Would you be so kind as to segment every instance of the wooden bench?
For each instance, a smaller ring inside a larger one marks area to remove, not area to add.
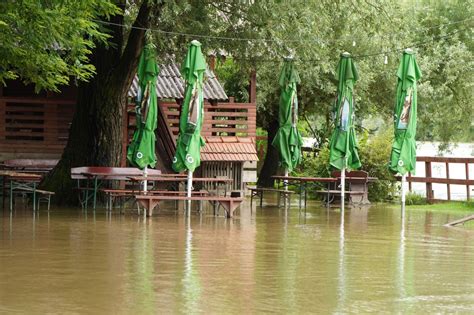
[[[367,172],[363,171],[346,171],[345,176],[345,181],[349,188],[345,190],[345,195],[349,196],[349,202],[353,204],[370,204],[370,201],[368,199],[368,182],[375,180],[377,178],[369,177]],[[334,200],[335,196],[340,196],[341,190],[335,187],[339,188],[341,184],[340,178],[342,173],[339,171],[333,171],[330,175],[334,178],[338,178],[339,180],[332,185],[333,187],[329,184],[327,189],[317,190],[316,193],[322,194],[326,194],[326,201],[327,205]]]
[[[282,189],[269,188],[259,187],[251,187],[247,189],[249,189],[251,193],[251,208],[253,203],[253,198],[258,196],[260,199],[260,207],[262,207],[263,201],[263,194],[266,192],[274,192],[278,193],[278,206],[280,206],[280,200],[282,196],[286,199],[288,199],[288,204],[291,204],[291,195],[295,193],[296,192],[288,190]]]
[[[144,193],[133,189],[99,189],[106,194],[108,202],[106,208],[112,210],[115,199],[119,198],[123,198],[132,197],[138,194],[142,194]],[[171,195],[182,196],[186,195],[186,191],[181,191],[159,190],[149,190],[146,195]],[[192,191],[192,195],[196,195],[200,196],[209,195],[208,191],[201,190],[199,191]]]
[[[11,160],[6,160],[1,163],[0,166],[4,169],[17,170],[15,171],[38,173],[46,173],[53,169],[58,162],[58,160],[52,159],[9,159]]]
[[[107,167],[89,166],[84,167],[79,167],[71,168],[71,178],[80,180],[83,179],[90,179],[94,177],[104,178],[112,180],[129,180],[129,177],[136,176],[142,176],[144,171],[137,168],[129,167]],[[147,169],[147,176],[163,176],[160,170],[152,169]]]
[[[88,199],[93,198],[93,207],[95,210],[96,204],[96,197],[99,186],[99,181],[106,180],[125,181],[129,181],[129,177],[134,176],[143,176],[143,170],[131,167],[111,167],[89,166],[79,167],[71,168],[71,179],[77,179],[77,187],[75,188],[79,193],[79,201],[82,207],[87,207]],[[146,172],[150,176],[156,176],[161,175],[161,170],[150,169]],[[80,182],[87,179],[87,185],[84,187]],[[93,181],[92,187],[89,187],[89,181]],[[89,193],[93,193],[90,196]]]
[[[24,187],[19,190],[22,191],[39,194],[42,195],[36,199],[37,201],[37,208],[38,212],[40,208],[40,203],[41,201],[45,201],[47,204],[47,209],[49,212],[50,208],[50,204],[51,198],[54,194],[55,196],[55,192],[44,190],[30,188]]]
[[[152,217],[153,210],[159,203],[161,201],[171,200],[174,201],[204,201],[217,202],[222,205],[226,212],[227,217],[230,218],[232,217],[234,212],[244,199],[245,198],[239,197],[215,196],[211,195],[205,196],[193,196],[189,197],[185,196],[155,195],[136,195],[135,197],[138,203],[142,206],[147,210],[147,215]]]

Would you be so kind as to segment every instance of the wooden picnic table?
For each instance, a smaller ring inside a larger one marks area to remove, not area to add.
[[[107,180],[128,181],[130,176],[138,176],[143,174],[143,170],[137,168],[127,167],[111,167],[89,166],[84,167],[71,168],[71,179],[78,179],[78,189],[81,191],[85,191],[84,203],[86,208],[89,200],[89,190],[92,190],[93,205],[93,209],[96,209],[97,194],[99,186],[99,181]],[[93,181],[93,188],[86,187],[86,188],[80,186],[80,181],[84,179]],[[160,175],[161,177],[161,170],[149,169],[146,171],[153,176]]]
[[[147,180],[149,181],[170,182],[186,182],[187,180],[187,175],[183,176],[167,176],[159,175],[157,176],[131,176],[127,178],[131,180],[132,181],[137,181],[135,182]],[[226,178],[211,178],[193,177],[193,182],[201,182],[224,183],[232,183],[234,179]]]
[[[329,184],[334,183],[334,184],[338,182],[338,178],[334,177],[308,177],[286,176],[276,175],[271,177],[278,181],[278,186],[280,186],[280,182],[283,182],[283,186],[287,185],[291,183],[297,183],[299,186],[299,207],[301,208],[303,203],[306,209],[307,203],[307,183],[325,183]],[[304,204],[303,202],[304,199]]]
[[[22,172],[42,173],[46,173],[53,169],[58,162],[58,160],[54,159],[9,159],[11,160],[6,160],[0,163],[0,168],[8,170],[13,170]]]
[[[33,210],[36,211],[36,202],[37,184],[42,180],[42,176],[38,174],[19,172],[7,170],[0,170],[0,176],[2,179],[2,203],[3,207],[5,206],[6,184],[8,180],[9,184],[9,197],[10,211],[14,210],[13,209],[13,195],[15,191],[20,191],[34,194],[33,195]]]
[[[327,189],[319,192],[326,192],[328,195],[328,204],[329,202],[329,195],[333,195],[337,193],[337,189],[330,189],[331,185],[335,186],[341,179],[340,172],[336,171],[332,173],[332,177],[308,177],[286,176],[277,175],[272,177],[272,178],[282,182],[284,186],[295,182],[299,184],[300,200],[299,204],[301,209],[301,204],[304,196],[304,206],[306,209],[307,199],[307,184],[312,183],[323,183],[327,184]],[[369,177],[367,173],[362,171],[346,172],[346,182],[351,185],[351,190],[347,191],[348,195],[357,195],[360,197],[351,196],[351,200],[355,203],[369,203],[368,196],[367,183],[376,181],[377,177]],[[355,176],[350,176],[351,172]]]
[[[187,201],[203,201],[216,202],[222,205],[226,212],[226,217],[231,218],[234,212],[239,205],[244,201],[243,197],[222,196],[210,195],[201,195],[199,196],[195,195],[190,197],[186,196],[155,195],[136,195],[135,198],[147,211],[146,215],[152,216],[154,208],[158,205],[160,201],[174,201],[178,200]]]
[[[194,196],[190,197],[184,196],[163,196],[163,194],[157,195],[136,195],[135,197],[140,204],[148,210],[148,215],[151,215],[154,207],[162,200],[180,200],[185,201],[189,200],[214,202],[214,212],[216,212],[216,206],[215,202],[217,202],[224,206],[229,217],[230,217],[237,206],[242,202],[243,198],[230,197],[226,197],[227,190],[227,186],[233,182],[233,179],[220,177],[218,178],[213,178],[193,177],[193,183],[214,183],[214,189],[217,191],[215,195],[199,196]],[[178,183],[187,182],[187,176],[134,176],[129,178],[133,182],[140,182],[146,180],[160,182],[173,182]],[[219,196],[219,189],[218,184],[223,184],[225,183],[224,196]]]
[[[159,175],[157,176],[135,176],[129,177],[130,181],[135,182],[140,182],[145,180],[166,183],[166,182],[170,183],[171,182],[178,183],[187,182],[187,176],[163,176]],[[234,179],[226,178],[213,178],[193,177],[193,183],[211,183],[214,185],[214,189],[218,191],[218,184],[225,184],[224,191],[226,194],[228,189],[228,185],[232,183]]]

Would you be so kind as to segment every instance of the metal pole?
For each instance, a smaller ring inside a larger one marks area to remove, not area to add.
[[[405,214],[406,193],[405,191],[406,175],[407,174],[403,175],[402,174],[401,187],[401,217],[404,218]]]
[[[344,208],[345,186],[345,172],[346,168],[344,166],[341,171],[341,212],[344,212]]]
[[[193,176],[193,172],[189,170],[188,172],[187,181],[187,197],[191,197],[192,185]],[[188,214],[190,214],[191,210],[191,200],[187,200],[187,206]]]
[[[146,166],[145,166],[143,174],[145,178],[145,180],[143,182],[143,188],[144,194],[147,194],[147,179],[146,179],[148,174],[147,169],[148,171],[148,167]]]
[[[288,202],[287,201],[288,195],[286,192],[284,195],[284,204],[285,210],[286,212],[286,207]],[[288,191],[288,181],[286,178],[284,181],[284,190],[287,191]],[[284,175],[286,177],[288,177],[288,173],[289,173],[287,168],[285,168]]]

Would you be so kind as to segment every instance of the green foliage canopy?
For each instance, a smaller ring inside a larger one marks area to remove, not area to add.
[[[283,57],[294,54],[301,78],[298,93],[300,99],[301,123],[305,124],[305,115],[322,143],[327,139],[332,121],[330,113],[335,93],[335,66],[341,51],[349,51],[357,62],[361,76],[356,88],[356,124],[361,132],[363,118],[377,116],[389,123],[393,112],[395,75],[402,48],[413,47],[425,78],[420,82],[419,104],[419,138],[430,140],[468,140],[472,138],[473,115],[472,86],[473,51],[472,26],[473,6],[467,1],[408,1],[397,2],[388,0],[360,1],[288,1],[191,0],[187,1],[166,1],[161,13],[152,28],[160,62],[170,59],[181,60],[191,39],[197,39],[202,43],[205,54],[212,53],[222,58],[217,65],[218,74],[233,95],[240,100],[247,100],[246,87],[250,68],[256,68],[258,77],[258,124],[266,129],[275,118],[279,93],[276,81]],[[59,85],[70,83],[70,79],[87,80],[94,75],[94,68],[87,58],[97,42],[106,43],[109,39],[108,31],[112,26],[96,21],[122,12],[114,3],[121,3],[126,25],[122,26],[125,38],[140,2],[132,1],[71,0],[49,1],[21,0],[0,2],[0,82],[18,77],[27,82],[34,82],[38,89],[57,90]],[[389,61],[384,64],[385,55]]]
[[[110,1],[98,0],[86,0],[78,1],[74,0],[50,1],[24,0],[20,1],[0,1],[0,8],[0,70],[0,83],[5,84],[6,80],[20,78],[26,83],[34,83],[37,91],[44,89],[58,91],[58,86],[69,84],[71,77],[80,80],[88,80],[94,75],[95,69],[89,62],[88,56],[97,41],[106,42],[109,37],[104,29],[94,21],[100,17],[105,17],[116,14],[120,14],[121,10]]]

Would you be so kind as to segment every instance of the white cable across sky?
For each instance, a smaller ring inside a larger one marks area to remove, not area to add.
[[[253,38],[231,37],[209,35],[186,33],[182,32],[166,31],[153,28],[147,28],[100,20],[94,20],[92,21],[102,24],[142,30],[175,36],[183,36],[195,38],[200,38],[216,40],[237,41],[262,42],[275,42],[286,43],[305,42],[326,43],[318,38],[310,39],[295,39],[291,40],[269,39]],[[386,56],[393,53],[398,53],[402,51],[406,48],[414,48],[421,47],[436,40],[447,38],[461,30],[458,29],[443,35],[431,37],[429,40],[409,44],[393,49],[387,49],[375,53],[354,55],[352,56],[359,59],[367,57],[377,56],[381,55]],[[425,31],[431,29],[457,24],[464,23],[464,22],[474,20],[474,17],[464,19],[429,27],[422,29]],[[281,58],[276,59],[242,58],[236,58],[242,60],[248,60],[268,62],[277,62],[281,61]],[[295,61],[304,62],[317,62],[317,59],[295,59]]]

